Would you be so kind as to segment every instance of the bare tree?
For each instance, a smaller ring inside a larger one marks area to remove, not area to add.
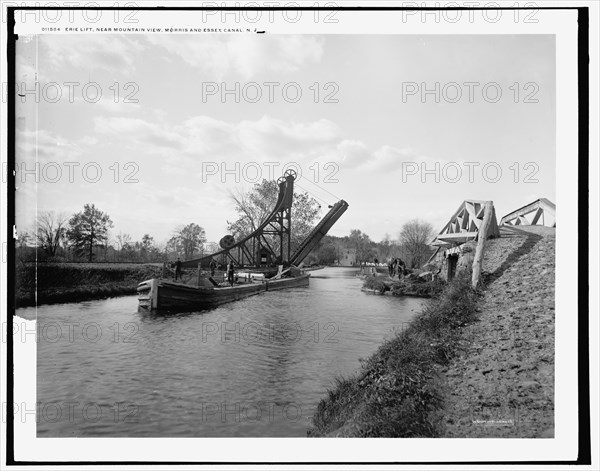
[[[429,243],[432,237],[433,232],[433,228],[431,224],[417,219],[413,219],[403,225],[399,235],[400,240],[410,255],[411,259],[409,263],[413,268],[421,266],[424,262],[425,257],[429,251]]]
[[[128,246],[131,245],[132,237],[128,234],[120,232],[119,233],[116,237],[116,241],[119,249],[119,251]]]
[[[54,211],[43,211],[38,213],[36,220],[36,236],[38,244],[46,251],[49,256],[55,256],[57,251],[66,235],[67,231],[68,216],[61,213],[56,214]]]

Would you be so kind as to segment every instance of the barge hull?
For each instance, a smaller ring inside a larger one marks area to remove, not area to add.
[[[305,274],[297,277],[280,279],[258,283],[250,283],[221,288],[195,287],[163,280],[155,279],[144,281],[138,285],[138,292],[139,308],[145,310],[188,310],[193,311],[209,309],[227,303],[265,292],[291,288],[308,286],[310,275]]]

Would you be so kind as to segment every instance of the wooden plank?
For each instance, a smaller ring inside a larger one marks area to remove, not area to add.
[[[218,287],[219,285],[212,277],[208,277],[209,282],[214,286]]]
[[[438,239],[443,241],[444,240],[455,242],[464,238],[466,239],[471,238],[475,238],[478,234],[478,232],[455,232],[457,233],[446,234],[442,234],[438,235]]]
[[[473,289],[477,288],[480,278],[484,253],[485,244],[490,223],[492,219],[494,210],[492,201],[487,201],[485,207],[484,218],[478,233],[478,241],[473,262],[472,285]]]
[[[281,278],[281,276],[289,271],[290,271],[291,267],[277,273],[276,275],[269,279],[271,280],[275,280]]]

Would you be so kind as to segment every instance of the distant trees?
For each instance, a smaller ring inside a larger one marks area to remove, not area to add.
[[[156,243],[153,237],[147,233],[143,235],[141,241],[134,241],[130,234],[120,232],[115,237],[114,242],[116,247],[111,246],[113,256],[113,260],[135,262],[157,262],[164,261],[165,257],[164,248],[164,244]]]
[[[28,242],[32,239],[32,237],[29,232],[22,230],[18,230],[17,235],[16,241],[18,249],[22,249],[28,246]]]
[[[183,254],[184,259],[191,259],[196,251],[203,253],[203,245],[206,240],[205,230],[194,222],[187,225],[178,227],[175,233],[166,246],[173,251]]]
[[[425,258],[429,253],[429,244],[433,235],[433,228],[431,224],[417,219],[413,219],[403,225],[399,235],[400,242],[406,249],[410,255],[411,259],[407,262],[412,267],[418,267],[425,263]]]
[[[319,263],[326,265],[333,264],[338,258],[337,249],[333,243],[329,243],[320,247],[318,254],[319,256]]]
[[[51,257],[55,256],[62,243],[66,236],[67,232],[68,217],[61,213],[57,214],[53,211],[40,211],[37,216],[36,221],[36,237],[38,245]]]
[[[323,238],[322,243],[312,253],[321,264],[327,264],[336,263],[336,259],[345,264],[359,264],[363,262],[373,262],[377,260],[384,263],[396,257],[401,258],[410,268],[416,268],[423,265],[432,252],[429,243],[432,237],[431,225],[425,222],[413,220],[403,226],[403,238],[393,239],[387,233],[380,242],[375,242],[365,233],[358,229],[352,229],[349,235],[342,237],[327,235]],[[344,261],[344,254],[350,254],[350,258],[346,257]]]
[[[35,260],[35,252],[31,254],[29,243],[31,240],[35,241],[35,237],[31,235],[27,230],[18,229],[15,242],[16,256],[18,259],[24,262],[28,260],[31,256]],[[7,255],[3,252],[2,256],[4,257]]]
[[[205,253],[208,254],[212,254],[217,252],[221,250],[221,248],[219,244],[215,242],[209,242],[205,244]]]
[[[145,233],[140,240],[134,240],[130,234],[121,232],[111,236],[110,229],[114,226],[110,216],[92,204],[86,204],[81,211],[70,216],[52,211],[39,211],[34,224],[30,230],[18,229],[15,245],[19,259],[25,261],[68,261],[84,259],[88,261],[134,262],[161,262],[167,260],[170,250],[184,257],[191,257],[194,252],[203,252],[203,245],[206,239],[204,229],[194,223],[178,227],[168,245],[164,242],[157,242],[151,234]]]
[[[378,245],[379,253],[379,258],[382,262],[390,259],[394,256],[397,249],[397,244],[391,239],[390,235],[386,233],[384,237]]]
[[[144,261],[147,261],[152,250],[154,246],[154,238],[148,234],[144,234],[140,245],[140,252],[141,256]]]
[[[376,257],[376,253],[372,246],[373,244],[369,236],[358,229],[352,229],[348,238],[349,246],[354,249],[356,254],[356,260],[358,263],[372,261]]]
[[[118,250],[121,251],[124,249],[126,250],[130,248],[132,239],[130,235],[129,234],[118,232],[120,233],[116,236],[116,240],[118,245]]]
[[[94,204],[84,204],[84,210],[74,215],[69,221],[69,228],[67,232],[67,237],[78,255],[88,254],[88,261],[92,262],[94,254],[93,250],[95,246],[101,245],[107,241],[108,230],[112,227],[113,223],[109,215],[96,208]]]

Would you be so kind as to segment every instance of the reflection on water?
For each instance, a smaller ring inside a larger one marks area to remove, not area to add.
[[[208,311],[173,314],[138,312],[136,298],[131,296],[71,304],[38,307],[38,436],[142,436],[171,437],[268,436],[272,437],[305,436],[314,408],[338,375],[348,376],[359,369],[359,358],[365,358],[413,316],[423,301],[415,299],[368,295],[360,291],[361,280],[355,277],[356,269],[328,268],[312,273],[310,287],[261,294]],[[19,309],[18,316],[35,319],[35,308]]]

